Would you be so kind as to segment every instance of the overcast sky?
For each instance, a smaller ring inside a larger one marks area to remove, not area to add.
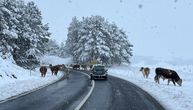
[[[59,42],[65,41],[67,37],[67,28],[71,21],[72,17],[76,16],[81,19],[84,16],[96,15],[100,15],[106,18],[110,22],[114,22],[127,33],[129,41],[134,45],[133,50],[134,55],[151,56],[176,57],[180,57],[189,58],[193,59],[193,12],[193,0],[33,0],[38,6],[42,13],[44,23],[49,23],[50,29],[51,34],[52,32],[52,39],[55,39]],[[24,0],[29,1],[31,0]]]

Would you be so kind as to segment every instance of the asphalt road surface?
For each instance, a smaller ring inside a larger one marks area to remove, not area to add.
[[[90,82],[87,76],[86,76],[82,74],[77,71],[73,71],[73,72],[68,80],[64,78],[63,78],[59,81],[51,85],[46,87],[27,95],[18,98],[4,103],[0,104],[0,110],[73,110],[79,103],[78,101],[82,100],[82,99],[87,92],[90,87]],[[84,105],[82,106],[81,110],[164,110],[164,108],[152,97],[147,93],[138,87],[127,81],[117,78],[110,76],[109,75],[108,80],[95,80],[95,86],[93,91],[91,95]]]
[[[82,110],[164,110],[164,108],[152,97],[147,93],[138,87],[133,84],[121,79],[110,76],[109,76],[107,81],[103,80],[96,80],[95,83],[95,87],[90,97],[81,109]]]
[[[0,104],[0,110],[68,110],[69,108],[73,108],[72,105],[83,95],[85,91],[89,86],[89,81],[88,77],[78,72],[73,72],[73,74],[70,74],[69,79],[64,79],[64,78],[57,82],[51,85],[32,93],[7,102]]]

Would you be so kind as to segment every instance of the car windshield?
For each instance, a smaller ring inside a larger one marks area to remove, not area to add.
[[[96,66],[95,65],[94,70],[99,71],[103,71],[104,70],[104,66]]]

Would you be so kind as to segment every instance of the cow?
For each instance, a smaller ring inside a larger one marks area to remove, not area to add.
[[[58,66],[59,70],[65,69],[67,67],[63,64],[59,65],[55,65]]]
[[[81,68],[83,68],[83,70],[87,70],[87,65],[81,65]]]
[[[164,79],[168,79],[168,84],[169,86],[169,82],[172,81],[175,87],[176,83],[175,85],[176,82],[179,86],[182,86],[182,80],[178,75],[176,71],[170,69],[162,68],[159,67],[155,69],[155,72],[156,74],[154,78],[155,82],[159,84],[159,80],[161,77],[164,81]]]
[[[150,73],[150,69],[147,67],[141,67],[139,71],[141,71],[144,77],[144,78],[148,78],[148,77]]]
[[[76,64],[77,65],[73,65],[73,69],[77,69],[75,70],[80,69],[80,65]]]
[[[90,71],[92,69],[93,65],[88,66],[90,67]]]
[[[40,69],[41,77],[45,77],[47,70],[48,69],[44,66],[41,66]]]
[[[55,74],[53,75],[57,75],[58,71],[59,71],[59,67],[56,65],[57,66],[52,66],[52,64],[50,64],[49,67],[52,73],[52,75]]]

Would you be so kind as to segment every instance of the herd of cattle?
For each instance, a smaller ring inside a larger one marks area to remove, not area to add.
[[[51,71],[52,75],[57,75],[58,71],[64,69],[65,69],[65,65],[64,64],[60,65],[56,65],[54,66],[51,64],[50,63],[49,67]],[[45,77],[47,72],[47,67],[45,66],[41,66],[40,68],[40,72],[42,77]]]
[[[162,78],[163,80],[168,79],[168,84],[169,86],[169,82],[172,81],[175,87],[176,83],[175,85],[176,82],[179,86],[182,86],[182,80],[179,76],[176,71],[170,69],[162,68],[159,67],[155,69],[155,76],[154,78],[155,82],[159,84],[159,79]],[[148,77],[150,73],[150,69],[147,67],[141,67],[139,71],[141,71],[144,77],[147,78],[148,78]]]
[[[159,84],[159,79],[162,78],[163,80],[168,79],[168,86],[171,80],[175,86],[176,84],[176,83],[180,86],[182,86],[182,80],[179,76],[176,71],[170,69],[162,68],[159,67],[155,69],[155,76],[154,78],[155,82]],[[81,67],[83,70],[87,70],[88,68],[91,69],[92,67],[92,65],[77,65],[79,64],[73,65],[69,65],[68,69],[64,64],[60,65],[55,65],[54,67],[51,63],[49,66],[49,67],[51,71],[52,75],[57,75],[57,74],[59,70],[63,71],[67,74],[69,74],[69,68],[76,69],[80,70]],[[141,67],[139,71],[141,71],[144,77],[144,78],[148,78],[148,77],[150,73],[150,68],[146,67]],[[42,77],[45,77],[47,72],[47,67],[45,66],[41,66],[40,68],[40,72]]]
[[[68,69],[64,64],[58,65],[53,66],[51,63],[49,66],[50,70],[51,70],[52,75],[57,75],[58,71],[61,70],[59,71],[63,71],[68,74],[69,74],[70,70],[69,68],[75,69],[76,70],[80,70],[81,67],[83,70],[87,70],[85,69],[90,68],[91,70],[92,66],[92,65],[87,66],[89,65],[80,65],[76,64],[74,65],[70,65],[69,64]],[[47,72],[47,68],[49,68],[46,66],[41,66],[39,70],[40,70],[41,76],[41,77],[45,77]]]

